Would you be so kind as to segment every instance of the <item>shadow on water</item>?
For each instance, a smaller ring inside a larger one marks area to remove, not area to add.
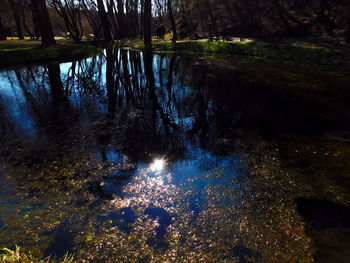
[[[154,246],[158,248],[167,249],[168,245],[164,239],[165,237],[166,232],[166,228],[171,224],[172,218],[167,211],[162,208],[147,208],[144,212],[144,214],[149,216],[152,219],[157,219],[158,221],[158,226],[155,231],[156,235],[148,240],[148,244],[152,246]]]
[[[136,218],[136,215],[132,208],[123,208],[115,212],[111,212],[108,216],[99,216],[99,220],[103,222],[104,222],[108,221],[112,227],[117,227],[122,230],[129,234],[132,230],[132,226],[131,225],[135,222]]]
[[[305,219],[309,222],[311,226],[318,230],[323,230],[327,228],[335,228],[350,227],[350,207],[340,204],[325,200],[315,200],[311,199],[299,198],[297,201],[297,205],[300,212]]]
[[[0,246],[10,246],[19,243],[37,255],[50,255],[59,258],[68,252],[75,252],[78,262],[83,259],[89,262],[238,262],[326,262],[334,257],[343,263],[350,241],[345,239],[340,252],[317,253],[339,236],[340,230],[348,231],[349,212],[347,206],[338,203],[350,204],[350,196],[347,189],[349,165],[348,147],[349,123],[345,121],[350,114],[346,101],[350,94],[343,92],[341,100],[327,81],[319,81],[317,73],[288,69],[271,64],[235,58],[229,62],[235,69],[223,68],[205,60],[186,57],[159,55],[133,51],[108,49],[96,56],[79,61],[14,69],[0,72],[0,141],[3,146],[0,152],[1,161],[0,212]],[[345,91],[346,77],[335,77],[336,90]],[[265,72],[270,68],[275,72],[271,76]]]
[[[326,200],[309,199],[303,198],[298,198],[296,201],[299,212],[303,217],[307,224],[307,230],[310,236],[313,237],[317,245],[317,249],[314,258],[315,262],[344,262],[349,255],[347,243],[348,245],[350,242],[350,206],[345,205]]]
[[[48,247],[45,249],[44,253],[45,257],[49,257],[50,256],[56,258],[62,258],[65,254],[69,253],[73,253],[74,239],[76,233],[74,233],[72,229],[70,229],[68,224],[66,223],[62,223],[57,229],[45,234],[48,235],[52,236],[52,240]]]

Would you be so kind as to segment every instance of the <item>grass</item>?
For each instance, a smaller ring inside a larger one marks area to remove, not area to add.
[[[7,37],[6,40],[19,40],[19,37]],[[60,40],[65,39],[67,38],[61,37],[55,37],[55,40]],[[23,40],[33,40],[29,37],[27,36],[23,38],[25,39]]]
[[[0,44],[0,52],[13,51],[25,50],[29,50],[37,48],[39,46],[36,44],[10,44],[6,43],[4,44]]]
[[[62,263],[73,263],[74,261],[74,257],[75,256],[66,254],[61,260],[54,260],[49,257],[44,259],[38,259],[29,253],[25,253],[20,247],[16,245],[14,250],[13,250],[6,248],[1,249],[0,256],[0,262],[3,263],[53,263],[57,262]]]
[[[154,51],[170,53],[174,53],[174,52],[198,55],[199,54],[232,54],[276,60],[289,61],[296,62],[302,64],[339,71],[350,70],[350,67],[348,62],[350,58],[350,46],[344,46],[340,49],[336,46],[326,46],[308,43],[300,43],[293,41],[283,43],[275,42],[268,42],[247,40],[243,41],[229,41],[211,42],[200,40],[195,41],[180,41],[175,44],[169,41],[155,41],[152,43]],[[117,45],[140,50],[144,48],[143,42],[139,41],[129,41]]]
[[[17,42],[7,41],[2,41],[0,44],[0,66],[7,66],[32,62],[55,60],[59,60],[78,59],[90,56],[102,50],[99,47],[85,43],[81,44],[62,44],[46,48],[42,48],[40,44],[36,43]]]
[[[247,40],[241,41],[237,39],[232,41],[209,42],[205,40],[187,41],[179,41],[175,44],[168,40],[164,41],[152,41],[153,49],[157,52],[174,53],[174,52],[198,56],[200,54],[230,54],[282,61],[289,61],[305,65],[336,71],[350,71],[350,46],[343,44],[325,43],[306,40],[302,42],[288,39],[267,41],[261,41]],[[90,56],[101,50],[100,48],[86,43],[80,44],[66,43],[47,48],[42,48],[39,43],[41,42],[10,40],[8,41],[0,41],[0,67],[31,62],[54,60],[65,60],[78,59]],[[142,41],[117,42],[116,47],[127,47],[138,50],[144,49],[144,45]],[[172,36],[168,34],[166,39]]]

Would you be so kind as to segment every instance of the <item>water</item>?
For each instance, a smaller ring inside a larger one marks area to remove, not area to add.
[[[0,70],[0,139],[1,143],[0,192],[0,246],[12,247],[17,244],[38,256],[52,256],[60,259],[66,253],[74,253],[77,262],[324,262],[345,262],[349,257],[350,239],[343,236],[350,232],[348,221],[350,198],[349,192],[350,182],[348,175],[350,165],[349,132],[348,77],[289,65],[235,57],[227,58],[195,59],[181,56],[152,55],[126,50],[106,50],[101,54],[79,61],[58,64],[25,66]]]

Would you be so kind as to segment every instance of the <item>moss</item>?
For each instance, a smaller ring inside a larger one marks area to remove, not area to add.
[[[87,57],[96,53],[102,49],[94,45],[86,44],[74,44],[58,45],[50,47],[44,48],[37,44],[28,44],[22,43],[14,44],[5,42],[0,44],[0,66],[6,66],[26,63],[33,62],[53,60],[58,60],[77,59]]]

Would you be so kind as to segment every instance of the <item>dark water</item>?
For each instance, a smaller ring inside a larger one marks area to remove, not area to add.
[[[66,253],[74,253],[76,262],[348,262],[350,247],[349,205],[350,201],[350,142],[349,77],[288,65],[234,57],[228,58],[193,59],[189,57],[150,55],[132,51],[107,50],[102,54],[80,61],[56,64],[20,67],[0,71],[0,140],[1,144],[0,191],[0,246],[12,247],[17,244],[39,256],[61,257]]]

